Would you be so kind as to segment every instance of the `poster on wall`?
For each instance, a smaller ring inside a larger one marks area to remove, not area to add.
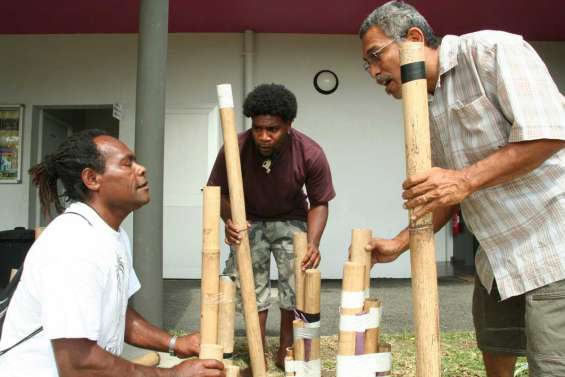
[[[0,183],[19,183],[21,172],[21,152],[22,138],[23,116],[23,106],[19,105],[0,105]]]

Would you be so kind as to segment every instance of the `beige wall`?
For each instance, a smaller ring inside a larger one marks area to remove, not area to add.
[[[321,247],[323,254],[322,270],[325,277],[340,277],[352,227],[371,227],[379,236],[392,237],[406,222],[406,213],[401,208],[400,185],[404,177],[403,137],[400,103],[390,98],[367,77],[361,67],[359,39],[355,36],[260,34],[255,36],[254,83],[271,82],[283,83],[298,96],[299,108],[295,126],[322,144],[331,163],[337,197],[330,205],[330,218]],[[32,145],[32,107],[52,105],[96,105],[122,103],[123,118],[120,124],[120,137],[133,148],[137,39],[135,35],[72,35],[68,36],[0,36],[0,104],[22,104],[26,105],[23,151],[23,172],[29,168]],[[243,79],[242,34],[175,34],[170,36],[167,93],[167,108],[187,108],[205,106],[216,103],[215,85],[224,82],[233,83],[236,107],[242,104]],[[28,223],[29,180],[27,174],[22,174],[22,184],[0,184],[0,229],[35,225]],[[542,42],[533,44],[545,61],[562,92],[565,87],[565,42]],[[331,69],[339,76],[340,86],[337,92],[329,96],[317,94],[312,85],[313,76],[319,69]],[[409,276],[409,264],[406,254],[399,263],[383,266],[373,270],[374,276]],[[446,260],[446,232],[441,232],[437,239],[437,260]],[[125,227],[131,230],[131,218]],[[241,125],[241,113],[236,118]]]

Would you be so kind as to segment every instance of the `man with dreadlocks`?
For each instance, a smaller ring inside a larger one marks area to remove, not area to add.
[[[249,222],[249,234],[257,302],[263,345],[270,297],[270,260],[272,252],[278,267],[278,293],[281,316],[280,331],[280,343],[275,363],[278,367],[283,368],[286,348],[292,345],[295,301],[294,282],[294,251],[292,241],[294,232],[307,232],[308,250],[302,262],[303,269],[316,268],[320,262],[319,246],[328,216],[328,202],[335,197],[329,164],[321,147],[313,140],[291,127],[297,112],[297,102],[294,94],[282,85],[264,84],[255,88],[246,98],[243,108],[245,116],[252,119],[251,129],[239,134],[239,142],[246,211]],[[225,156],[222,148],[219,153],[207,184],[221,186],[222,206],[221,216],[225,223],[226,244],[240,243],[241,235],[232,222],[231,218]],[[236,263],[233,247],[223,272],[236,277]]]
[[[24,263],[22,278],[10,303],[0,342],[0,350],[12,348],[0,357],[0,375],[6,377],[95,375],[102,376],[224,376],[222,364],[214,360],[186,361],[171,369],[159,369],[135,365],[119,357],[125,341],[135,346],[174,353],[183,358],[199,353],[199,334],[193,334],[177,338],[150,324],[128,305],[128,299],[141,287],[132,266],[132,257],[128,237],[120,225],[127,215],[150,201],[149,188],[144,167],[137,162],[133,153],[125,144],[99,130],[88,130],[71,136],[62,143],[54,154],[46,156],[44,161],[30,169],[33,183],[38,186],[41,203],[45,212],[54,205],[59,213],[64,209],[57,192],[57,182],[63,183],[65,200],[71,202],[70,206],[50,223],[31,248]]]

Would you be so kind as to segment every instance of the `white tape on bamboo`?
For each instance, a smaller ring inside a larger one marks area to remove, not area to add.
[[[438,290],[432,215],[430,213],[417,220],[410,219],[410,244],[413,310],[416,339],[416,377],[440,377],[440,347]],[[427,86],[424,57],[424,44],[417,42],[405,42],[401,44],[400,55],[402,89],[407,173],[408,178],[428,171],[431,167],[431,157]],[[414,211],[410,210],[410,217]]]
[[[365,299],[365,295],[364,291],[352,292],[342,291],[341,296],[340,308],[345,309],[353,309],[362,308],[364,304]]]
[[[339,355],[337,357],[336,370],[336,377],[374,377],[375,373],[379,373],[379,376],[386,376],[390,374],[392,363],[391,352],[383,352],[381,353],[377,353],[358,355],[351,355],[347,356]]]
[[[233,107],[233,99],[231,85],[227,84],[218,85],[217,90],[220,109],[220,115],[223,133],[225,158],[228,180],[232,220],[235,226],[241,229],[245,228],[247,224],[239,148],[235,123],[235,115]],[[242,238],[239,245],[235,246],[241,293],[251,362],[251,366],[254,377],[266,377],[266,371],[256,299],[248,233],[242,231]]]
[[[381,315],[382,316],[380,307],[376,308],[369,308],[368,312],[364,314],[358,315],[340,315],[339,330],[347,332],[364,332],[370,329],[377,329],[380,324]]]
[[[217,85],[217,92],[219,107],[220,109],[229,108],[234,108],[234,105],[231,85],[229,84],[220,84],[222,85]]]
[[[288,365],[285,359],[285,375],[289,376],[302,377],[319,377],[321,373],[321,359],[315,359],[317,360],[306,361],[288,360]],[[288,374],[286,374],[288,370]]]

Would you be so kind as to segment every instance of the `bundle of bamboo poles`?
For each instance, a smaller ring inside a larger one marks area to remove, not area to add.
[[[320,301],[321,275],[319,270],[315,269],[302,270],[302,262],[307,250],[307,233],[299,232],[294,234],[293,240],[295,255],[295,291],[296,301],[295,320],[293,321],[294,337],[293,347],[288,348],[285,360],[285,375],[297,377],[321,377],[320,348]]]
[[[354,376],[363,377],[386,376],[390,375],[391,363],[390,345],[379,343],[379,329],[381,313],[381,303],[378,299],[370,297],[370,280],[371,254],[364,249],[373,236],[369,229],[353,229],[352,238],[350,254],[350,260],[346,262],[344,266],[340,312],[339,338],[336,371],[336,377],[347,377]]]
[[[219,276],[220,264],[219,232],[220,220],[220,188],[207,186],[203,190],[203,228],[202,237],[203,243],[202,254],[201,305],[201,342],[200,359],[215,359],[224,363],[227,377],[239,377],[239,368],[231,363],[231,359],[233,352],[234,334],[235,298],[235,284],[229,276]]]

